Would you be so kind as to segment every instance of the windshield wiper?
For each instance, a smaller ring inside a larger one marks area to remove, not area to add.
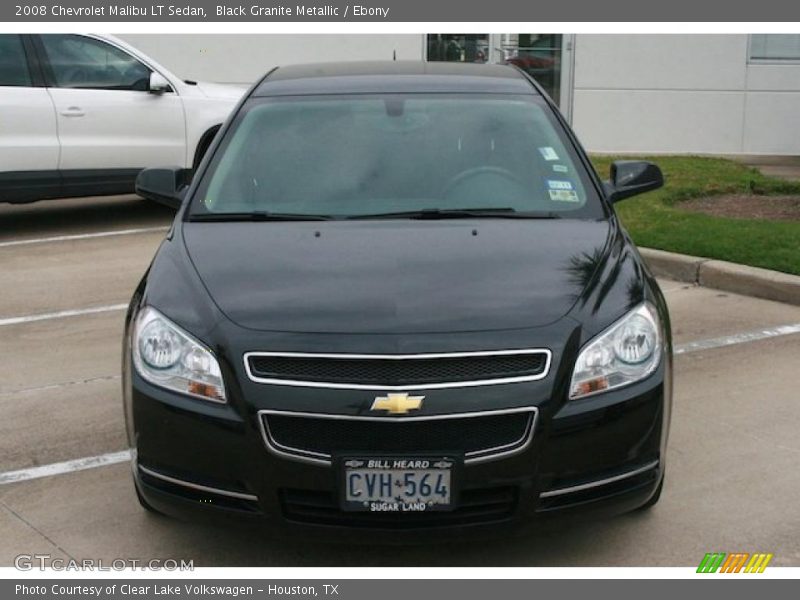
[[[347,219],[386,219],[401,218],[425,220],[450,219],[485,218],[524,219],[555,219],[561,217],[557,213],[549,212],[518,211],[512,208],[480,208],[442,209],[431,208],[418,210],[371,214],[351,216]]]
[[[556,219],[561,217],[558,213],[548,212],[518,211],[512,208],[479,208],[445,209],[429,208],[427,209],[346,216],[347,220],[396,219],[440,220],[451,219],[486,218],[519,219]],[[246,221],[321,221],[334,220],[338,218],[332,215],[296,213],[285,213],[261,211],[251,212],[203,213],[190,215],[189,221],[219,222]]]
[[[260,222],[273,221],[322,221],[335,219],[329,215],[294,213],[284,213],[260,211],[254,211],[252,212],[208,213],[202,213],[190,215],[190,221],[222,222],[227,221],[256,221]]]

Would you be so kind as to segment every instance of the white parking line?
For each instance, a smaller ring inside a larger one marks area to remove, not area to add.
[[[128,304],[116,304],[80,309],[76,309],[22,316],[4,318],[0,319],[0,326],[12,325],[68,317],[107,312],[123,310],[127,309]]]
[[[0,485],[35,479],[111,465],[131,460],[131,453],[128,449],[117,452],[56,463],[35,467],[0,473]]]
[[[7,484],[111,465],[130,460],[132,453],[128,450],[116,452],[30,468],[4,472],[0,472],[0,486]],[[776,337],[800,333],[800,323],[797,323],[715,338],[681,344],[674,347],[674,354],[682,354],[717,348]]]
[[[55,389],[59,389],[71,386],[84,385],[100,382],[107,382],[121,379],[121,375],[109,375],[105,376],[101,376],[84,379],[53,383],[31,387],[5,390],[0,392],[0,400],[4,396],[8,396],[33,392],[38,392]]]
[[[717,348],[788,335],[800,333],[800,323],[779,326],[714,338],[685,343],[674,347],[674,354],[681,354]]]
[[[131,229],[99,232],[83,234],[64,235],[40,238],[25,239],[0,242],[0,248],[25,245],[80,240],[107,237],[128,235],[166,231],[170,228],[167,226],[160,226],[158,227],[137,228]]]

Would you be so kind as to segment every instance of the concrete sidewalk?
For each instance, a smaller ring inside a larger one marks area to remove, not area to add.
[[[744,164],[757,169],[765,175],[793,181],[800,181],[800,156],[746,156],[736,159]]]
[[[764,299],[800,306],[800,276],[718,260],[681,254],[646,248],[640,248],[640,252],[650,268],[657,277],[666,277],[682,282]]]

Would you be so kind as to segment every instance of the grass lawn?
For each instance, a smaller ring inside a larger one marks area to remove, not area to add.
[[[756,170],[730,160],[706,157],[661,156],[641,158],[651,160],[660,166],[665,175],[665,186],[660,190],[621,201],[614,206],[637,245],[692,255],[718,259],[776,270],[800,275],[800,221],[773,221],[754,219],[736,219],[712,216],[680,209],[682,201],[694,198],[726,194],[800,195],[800,182],[790,182],[763,175]],[[602,178],[606,180],[613,157],[597,156],[591,158]]]

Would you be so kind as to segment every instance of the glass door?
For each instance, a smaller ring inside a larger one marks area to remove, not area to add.
[[[470,62],[482,63],[493,62],[513,64],[524,70],[536,80],[559,107],[568,120],[571,116],[572,70],[572,49],[574,36],[559,34],[428,34],[425,40],[427,61]]]
[[[561,106],[563,38],[563,34],[509,34],[501,36],[501,50],[504,61],[517,66],[532,76],[545,90],[557,105]]]
[[[464,62],[485,63],[489,58],[489,34],[428,34],[426,40],[428,61]]]

